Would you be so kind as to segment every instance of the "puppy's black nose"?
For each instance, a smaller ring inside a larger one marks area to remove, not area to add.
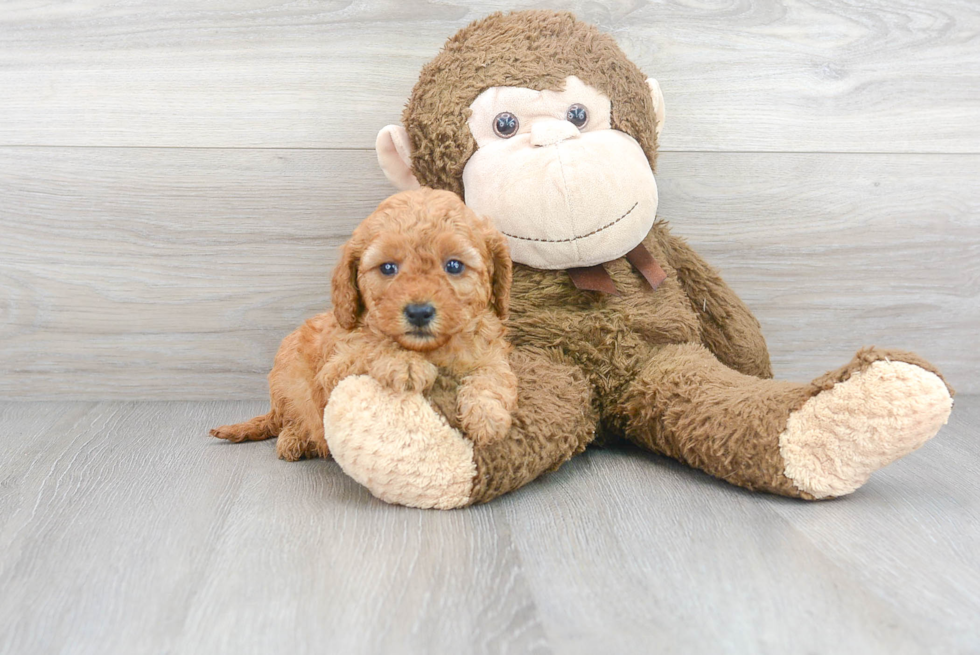
[[[421,328],[427,326],[432,320],[436,313],[435,307],[429,303],[415,303],[405,306],[404,313],[409,323],[414,326]]]

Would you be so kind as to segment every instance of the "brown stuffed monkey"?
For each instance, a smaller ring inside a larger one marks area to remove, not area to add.
[[[655,221],[658,197],[653,171],[665,109],[659,87],[627,59],[611,37],[565,13],[530,11],[492,15],[463,28],[423,70],[403,114],[404,126],[388,126],[379,134],[376,151],[387,178],[402,189],[426,186],[454,191],[507,235],[515,265],[508,335],[516,348],[511,363],[519,379],[519,405],[508,437],[492,445],[477,447],[451,423],[455,380],[443,377],[430,398],[389,393],[367,377],[347,378],[334,392],[324,413],[329,449],[345,471],[385,501],[412,506],[448,508],[488,501],[556,468],[591,443],[623,438],[743,487],[810,500],[853,493],[877,469],[913,451],[938,432],[951,411],[951,391],[935,368],[912,353],[866,348],[844,366],[805,385],[772,380],[768,353],[756,319],[713,269],[663,223]]]

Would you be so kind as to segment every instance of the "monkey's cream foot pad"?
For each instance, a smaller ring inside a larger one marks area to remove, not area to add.
[[[472,443],[448,425],[420,394],[397,393],[387,389],[368,376],[353,376],[341,381],[332,393],[324,412],[325,435],[330,452],[346,474],[364,486],[377,497],[389,503],[421,508],[451,509],[469,504],[476,472]]]
[[[790,416],[786,428],[780,437],[780,450],[786,466],[786,474],[799,489],[820,498],[849,494],[866,482],[872,473],[920,447],[935,435],[948,419],[952,406],[952,399],[943,381],[936,375],[912,364],[898,361],[876,361],[867,368],[811,398]]]

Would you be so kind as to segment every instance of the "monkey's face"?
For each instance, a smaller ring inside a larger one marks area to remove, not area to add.
[[[562,92],[515,87],[493,87],[482,92],[472,104],[468,124],[478,148],[465,165],[463,177],[466,204],[479,214],[491,217],[497,228],[507,236],[513,260],[536,268],[557,269],[594,265],[623,256],[644,238],[654,222],[658,200],[657,186],[649,162],[637,141],[625,133],[611,128],[611,105],[608,96],[570,75]]]

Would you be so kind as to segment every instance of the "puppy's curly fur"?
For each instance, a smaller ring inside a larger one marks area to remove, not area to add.
[[[305,456],[329,456],[321,416],[334,386],[347,376],[366,374],[396,391],[428,392],[440,369],[461,381],[457,404],[458,418],[467,435],[479,443],[489,442],[507,433],[517,401],[517,381],[508,364],[510,345],[505,341],[503,322],[508,312],[512,267],[505,239],[488,220],[478,217],[453,193],[425,188],[392,195],[358,226],[344,248],[332,281],[333,311],[314,316],[282,341],[269,377],[271,412],[248,421],[211,430],[213,436],[235,442],[278,436],[277,454],[290,462]]]

